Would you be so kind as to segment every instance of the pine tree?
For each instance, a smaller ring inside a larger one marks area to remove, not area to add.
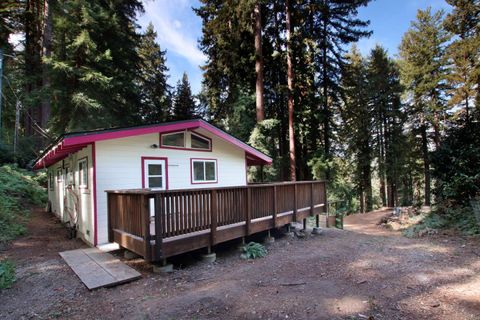
[[[53,128],[58,134],[68,130],[88,129],[124,125],[131,125],[139,122],[138,110],[140,101],[138,88],[135,84],[140,61],[136,48],[141,36],[136,32],[136,14],[143,10],[141,2],[136,0],[95,2],[82,0],[59,1],[54,9],[54,49],[51,59],[46,60],[53,71],[52,89],[54,93],[52,111]]]
[[[396,63],[389,58],[387,52],[381,46],[377,46],[371,51],[368,61],[368,79],[369,101],[371,105],[373,116],[374,147],[377,157],[378,169],[378,173],[380,181],[380,195],[383,206],[394,206],[398,197],[397,192],[397,187],[399,184],[402,160],[402,155],[406,150],[401,150],[403,137],[402,130],[403,120],[401,114],[401,95],[403,89],[400,84],[399,73],[399,69]]]
[[[319,52],[318,57],[320,82],[319,85],[322,91],[322,114],[324,149],[324,153],[328,158],[331,154],[332,135],[333,133],[331,128],[334,112],[333,108],[339,99],[339,77],[343,63],[344,46],[357,41],[361,38],[370,36],[371,32],[366,30],[370,21],[363,21],[357,18],[358,8],[362,6],[366,6],[371,0],[340,1],[326,0],[312,1],[315,11],[314,28],[315,32],[313,36],[317,43]]]
[[[433,141],[437,147],[440,142],[442,128],[441,119],[446,110],[445,95],[445,80],[446,72],[444,50],[449,37],[442,24],[443,11],[432,13],[431,8],[418,11],[416,21],[412,22],[410,29],[404,35],[400,46],[401,68],[401,76],[411,98],[411,108],[410,112],[412,122],[420,132],[424,166],[425,189],[424,193],[425,199],[425,205],[430,205],[430,167],[427,132],[430,124],[433,130]]]
[[[190,84],[186,73],[184,73],[181,81],[179,80],[176,87],[175,94],[173,100],[173,111],[172,120],[186,120],[194,118],[196,115],[196,104],[191,92]]]
[[[344,97],[344,106],[341,112],[344,123],[345,136],[348,142],[348,148],[355,158],[356,170],[356,179],[358,182],[358,193],[360,201],[360,208],[361,212],[367,212],[373,209],[371,178],[372,172],[371,168],[372,158],[372,136],[371,132],[372,118],[372,111],[369,104],[369,94],[367,78],[367,70],[366,63],[356,47],[354,45],[352,49],[346,57],[347,58],[343,71],[341,84]]]
[[[141,103],[139,112],[143,122],[147,123],[167,121],[171,107],[171,87],[167,84],[168,74],[167,76],[168,69],[165,65],[166,61],[165,57],[166,51],[162,51],[160,47],[156,42],[157,35],[152,24],[150,23],[141,39],[137,49],[141,61],[138,77],[138,84],[140,91]]]
[[[466,122],[470,122],[470,110],[476,101],[477,109],[480,102],[480,52],[478,48],[480,47],[480,1],[476,0],[446,0],[453,8],[452,12],[448,14],[444,22],[445,28],[450,32],[458,37],[449,46],[447,52],[450,64],[449,69],[449,73],[447,79],[452,88],[449,91],[450,99],[449,104],[453,106],[462,106],[465,113]]]

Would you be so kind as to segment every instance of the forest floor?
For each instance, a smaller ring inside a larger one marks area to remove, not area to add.
[[[168,276],[155,275],[140,259],[127,262],[143,274],[140,280],[113,288],[88,291],[57,252],[86,246],[80,240],[66,240],[64,228],[53,216],[36,210],[31,217],[28,235],[13,242],[0,256],[12,259],[17,264],[17,281],[11,289],[0,291],[0,319],[44,319],[57,318],[80,319],[339,319],[480,319],[480,240],[441,232],[436,235],[418,239],[411,239],[377,225],[381,218],[390,212],[384,211],[346,217],[345,230],[326,229],[322,234],[301,239],[278,238],[274,244],[269,246],[267,257],[252,261],[241,260],[234,243],[217,249],[217,263],[205,264],[198,261],[198,253],[182,257],[174,261],[176,270]]]

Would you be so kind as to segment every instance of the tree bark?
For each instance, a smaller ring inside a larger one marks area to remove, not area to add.
[[[295,154],[294,123],[294,100],[293,96],[294,80],[293,67],[292,63],[291,32],[291,18],[289,4],[289,0],[286,0],[285,8],[286,18],[286,39],[287,61],[287,73],[288,95],[288,103],[289,125],[289,144],[290,166],[290,175],[291,181],[296,181],[296,163]]]
[[[431,196],[430,185],[430,169],[428,149],[427,130],[426,125],[424,120],[422,119],[421,131],[422,143],[422,148],[424,164],[424,185],[425,183],[424,190],[424,203],[426,206],[430,206],[431,202],[430,201]]]
[[[256,89],[256,118],[257,124],[265,119],[264,108],[264,84],[263,65],[264,65],[262,49],[262,29],[261,10],[261,6],[259,2],[257,2],[254,7],[255,33],[255,53]]]
[[[42,62],[42,85],[44,93],[41,106],[41,114],[40,125],[42,129],[46,129],[48,122],[50,118],[51,108],[50,85],[50,77],[48,68],[46,64]],[[51,56],[52,48],[52,10],[51,6],[54,0],[44,0],[44,21],[42,43],[42,50],[43,58],[48,58]]]

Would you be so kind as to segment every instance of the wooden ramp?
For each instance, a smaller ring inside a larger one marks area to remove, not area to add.
[[[140,273],[125,264],[118,259],[114,258],[111,254],[101,251],[97,248],[88,248],[86,249],[80,249],[61,252],[60,255],[77,275],[84,284],[91,290],[103,287],[108,287],[117,285],[135,280],[141,277]]]

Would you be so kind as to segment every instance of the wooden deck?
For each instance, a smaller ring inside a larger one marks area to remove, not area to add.
[[[148,261],[160,261],[165,258],[201,248],[214,246],[219,243],[280,227],[293,222],[299,222],[310,216],[318,216],[326,212],[326,185],[324,181],[305,181],[301,182],[293,182],[251,185],[239,187],[159,191],[153,191],[146,189],[108,191],[109,242],[116,242],[121,246],[142,256]]]

